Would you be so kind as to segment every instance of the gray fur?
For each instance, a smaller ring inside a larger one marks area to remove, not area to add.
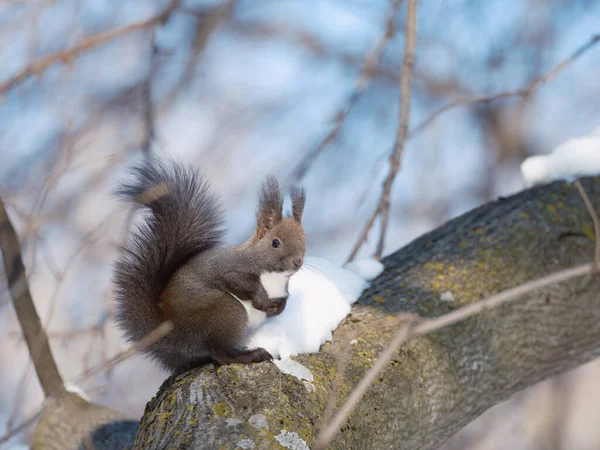
[[[257,231],[260,237],[276,224],[282,220],[283,195],[275,177],[269,174],[262,186],[257,213]]]
[[[122,184],[117,192],[123,197],[147,208],[150,213],[129,239],[121,259],[116,265],[114,278],[117,288],[117,321],[128,340],[136,342],[168,318],[175,323],[174,330],[145,351],[168,370],[180,372],[213,360],[221,364],[258,362],[272,357],[264,349],[240,350],[248,329],[248,314],[238,299],[251,301],[253,307],[271,316],[283,311],[287,297],[269,298],[260,281],[260,275],[269,272],[295,273],[302,264],[305,251],[305,238],[301,222],[302,207],[293,218],[282,217],[283,196],[276,179],[270,176],[263,185],[259,200],[256,233],[243,244],[230,248],[219,247],[223,236],[222,215],[217,200],[199,174],[179,163],[152,160],[133,168],[134,182]],[[272,243],[276,238],[280,242],[276,248]]]
[[[299,223],[301,223],[306,198],[306,194],[304,189],[297,187],[292,187],[290,190],[290,196],[292,204],[292,217]]]

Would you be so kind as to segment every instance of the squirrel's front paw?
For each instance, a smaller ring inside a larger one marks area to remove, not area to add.
[[[270,298],[267,307],[264,311],[266,313],[267,317],[271,317],[280,314],[284,309],[287,301],[287,297],[278,297],[276,298]]]

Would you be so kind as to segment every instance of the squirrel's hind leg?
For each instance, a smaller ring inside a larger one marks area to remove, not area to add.
[[[248,332],[249,320],[248,312],[241,302],[226,293],[218,293],[211,296],[210,319],[211,326],[205,337],[206,347],[211,359],[216,363],[221,365],[234,364],[249,364],[273,359],[272,355],[263,348],[250,349],[240,349],[243,345]],[[204,296],[205,301],[210,297]]]
[[[269,352],[262,348],[258,348],[250,350],[246,349],[238,349],[234,348],[228,349],[220,348],[211,350],[211,358],[217,363],[221,365],[233,364],[237,363],[242,364],[246,364],[255,363],[267,360],[272,360],[273,358]]]

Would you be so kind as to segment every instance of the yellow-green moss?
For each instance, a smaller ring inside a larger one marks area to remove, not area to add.
[[[595,234],[594,230],[591,225],[587,224],[584,224],[583,227],[583,233],[593,242],[595,242],[596,238],[595,239]]]
[[[424,267],[427,269],[433,270],[440,271],[444,270],[445,265],[443,263],[439,262],[428,262],[424,264]]]
[[[213,410],[217,416],[222,417],[226,417],[231,416],[231,408],[226,403],[222,402],[218,403],[213,404]]]

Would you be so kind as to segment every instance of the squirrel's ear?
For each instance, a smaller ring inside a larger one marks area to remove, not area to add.
[[[260,240],[270,229],[282,220],[283,196],[278,183],[275,177],[270,174],[262,185],[257,214],[257,235]]]
[[[306,194],[304,189],[297,187],[292,187],[290,190],[290,196],[292,204],[292,215],[295,220],[299,223],[301,223],[306,198]]]

